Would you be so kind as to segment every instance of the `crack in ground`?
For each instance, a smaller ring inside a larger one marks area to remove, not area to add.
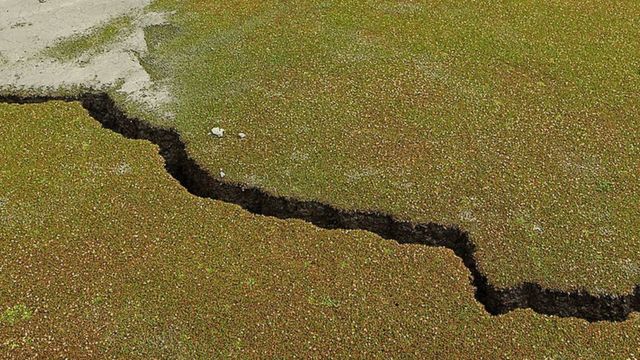
[[[580,318],[590,322],[601,321],[625,321],[631,312],[640,311],[640,284],[632,294],[616,295],[593,295],[586,291],[564,291],[545,288],[538,284],[529,282],[508,288],[497,288],[489,283],[486,275],[480,272],[474,255],[476,248],[468,233],[455,226],[446,226],[434,223],[415,223],[397,219],[391,215],[377,212],[343,210],[320,202],[273,195],[260,188],[225,182],[213,177],[187,153],[185,145],[176,130],[156,127],[140,120],[127,117],[106,93],[86,94],[76,97],[0,97],[0,102],[25,104],[56,100],[80,102],[90,115],[105,127],[131,139],[142,139],[150,141],[159,146],[159,153],[165,160],[165,169],[193,195],[239,205],[251,213],[283,219],[300,219],[325,229],[365,230],[401,244],[415,244],[449,248],[460,258],[470,273],[470,280],[475,289],[475,297],[491,315],[500,315],[519,308],[528,308],[540,314]]]

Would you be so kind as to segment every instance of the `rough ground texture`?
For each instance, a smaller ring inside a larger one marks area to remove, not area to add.
[[[127,99],[148,110],[156,110],[171,100],[166,88],[154,83],[139,62],[139,57],[144,56],[147,51],[143,27],[162,24],[165,20],[162,14],[142,11],[150,0],[61,0],[47,1],[1,0],[0,8],[0,92],[7,94],[26,93],[71,94],[81,91],[111,90],[119,92]],[[81,37],[98,32],[118,17],[127,17],[129,29],[121,29],[122,33],[114,33],[112,38],[100,43],[98,38],[83,44],[76,41]],[[50,56],[47,51],[66,42],[74,43],[78,46],[67,50],[72,56]]]
[[[513,288],[525,283],[548,289],[604,295],[631,294],[640,282],[640,137],[640,83],[638,2],[622,1],[612,5],[594,1],[504,3],[441,1],[382,2],[378,1],[153,1],[30,1],[0,0],[0,95],[73,97],[88,92],[106,92],[126,111],[153,123],[173,126],[197,163],[224,182],[251,186],[281,197],[317,201],[341,209],[385,213],[407,221],[461,226],[476,244],[477,269],[498,288]],[[42,116],[62,104],[23,109],[3,106],[5,120],[30,116],[57,129],[22,128],[19,136],[3,129],[3,159],[11,159],[0,179],[7,194],[0,199],[0,216],[18,193],[17,204],[35,211],[5,213],[2,229],[7,253],[5,300],[19,294],[22,302],[7,300],[0,318],[7,332],[6,349],[55,353],[85,351],[68,345],[83,336],[95,351],[130,356],[213,352],[238,354],[269,347],[280,355],[299,343],[260,343],[269,337],[298,339],[314,351],[335,355],[348,350],[427,351],[414,344],[432,344],[433,354],[454,352],[511,355],[637,356],[637,314],[623,324],[589,325],[576,319],[563,321],[522,311],[491,319],[474,300],[465,269],[449,252],[391,245],[393,264],[329,272],[337,256],[370,257],[361,247],[381,239],[359,232],[343,233],[337,242],[308,235],[307,231],[326,233],[306,225],[264,219],[236,210],[216,217],[204,210],[181,213],[167,191],[150,203],[135,197],[154,189],[159,175],[152,171],[133,182],[119,185],[102,178],[99,169],[75,164],[85,156],[71,150],[75,132],[57,123],[85,116],[62,109],[55,118]],[[267,277],[287,272],[286,286],[268,287],[250,307],[245,294],[230,292],[225,281],[203,287],[202,265],[185,262],[224,246],[212,239],[239,245],[210,272],[220,272],[234,282],[238,263]],[[124,287],[115,299],[125,309],[121,318],[99,321],[83,318],[80,291],[103,289],[106,265],[97,262],[95,274],[83,249],[106,250],[100,255],[122,261],[109,264]],[[395,295],[415,305],[404,314],[378,309],[367,292],[357,293],[358,305],[335,311],[357,278],[374,294]],[[301,293],[295,258],[315,254],[309,247],[319,250],[318,280],[336,295]],[[242,240],[256,247],[255,235],[272,222],[280,225],[278,256],[265,258]],[[221,300],[226,329],[209,343],[213,292],[234,298],[230,303]],[[64,320],[74,319],[93,330],[30,322],[54,304]],[[157,257],[151,266],[143,255],[156,256],[154,234],[170,234],[183,253]],[[296,297],[337,312],[335,324],[306,312]],[[180,242],[200,237],[191,227],[217,220],[219,233],[202,235],[206,245]],[[139,252],[130,252],[127,232],[141,224]],[[150,293],[140,293],[144,277],[160,276]],[[247,233],[228,234],[234,222],[245,226],[260,219]],[[55,166],[60,176],[81,168],[84,176],[59,178],[48,167]],[[212,127],[225,128],[228,135],[217,139],[208,134]],[[118,165],[114,173],[130,174],[132,160]],[[41,155],[19,171],[19,162],[37,154]],[[128,198],[118,213],[111,199]],[[130,205],[145,215],[132,222]],[[58,265],[60,278],[43,272]],[[426,321],[416,306],[430,307]],[[183,263],[182,274],[165,270]],[[262,328],[252,327],[256,319],[267,321]],[[422,273],[431,283],[414,281]],[[487,333],[512,340],[487,339]],[[104,209],[93,204],[100,201],[110,202]],[[300,254],[284,251],[300,245]],[[465,345],[453,344],[452,338],[464,339]],[[48,249],[41,241],[61,245]],[[30,198],[29,191],[47,190]],[[31,346],[44,338],[48,345]],[[115,333],[103,338],[105,328]]]
[[[259,187],[275,194],[318,201],[346,209],[383,212],[412,221],[456,225],[469,232],[477,246],[478,266],[497,287],[512,287],[528,282],[555,289],[613,295],[631,294],[640,281],[640,257],[638,231],[640,224],[640,124],[638,120],[640,69],[638,62],[638,2],[625,0],[612,6],[595,1],[558,3],[496,4],[492,2],[358,2],[308,1],[287,3],[240,1],[223,2],[158,0],[149,5],[144,1],[5,1],[2,9],[0,87],[4,94],[43,95],[73,95],[99,89],[110,93],[126,111],[155,123],[173,126],[187,144],[190,154],[213,174],[225,174],[225,181]],[[220,139],[208,135],[212,127],[226,128],[230,136]],[[125,25],[114,41],[107,30],[120,22]],[[241,132],[249,135],[244,141],[234,135]],[[92,46],[91,38],[106,42]]]
[[[77,104],[52,102],[38,105],[0,105],[0,156],[4,161],[0,176],[0,271],[0,354],[7,358],[123,358],[298,357],[303,358],[360,356],[380,358],[408,357],[493,358],[635,358],[639,356],[640,330],[637,315],[623,323],[591,323],[581,320],[541,316],[530,311],[516,311],[500,317],[490,317],[474,299],[466,269],[451,251],[420,246],[402,246],[362,231],[327,231],[299,221],[286,221],[252,215],[236,206],[192,196],[166,173],[156,149],[149,142],[131,141],[102,128]]]
[[[258,186],[276,194],[319,201],[347,209],[380,211],[418,222],[456,224],[469,231],[478,248],[478,264],[492,283],[503,288],[529,281],[550,288],[569,290],[585,289],[594,294],[630,294],[640,282],[640,124],[640,42],[639,1],[621,1],[611,4],[598,1],[527,2],[463,1],[183,1],[159,0],[151,5],[157,11],[176,11],[168,27],[148,28],[147,39],[153,45],[146,67],[156,78],[169,78],[177,98],[174,123],[195,159],[216,174],[223,170],[226,181]],[[231,135],[218,139],[207,134],[212,127],[222,127]],[[249,135],[242,141],[235,135],[241,131]]]

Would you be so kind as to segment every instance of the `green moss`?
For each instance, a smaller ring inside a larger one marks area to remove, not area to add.
[[[13,325],[19,322],[28,320],[32,317],[33,313],[26,305],[22,304],[17,304],[4,310],[0,315],[0,323],[3,323],[7,325]]]
[[[450,250],[417,246],[401,246],[362,231],[327,231],[302,222],[255,216],[233,205],[193,197],[166,173],[156,147],[144,141],[132,141],[102,128],[77,104],[52,102],[38,105],[0,105],[0,157],[4,162],[0,175],[0,198],[4,199],[4,217],[0,225],[0,295],[13,303],[1,314],[15,326],[0,326],[0,344],[15,358],[210,358],[218,356],[250,357],[261,353],[268,357],[343,358],[357,354],[363,357],[479,358],[634,358],[640,341],[640,319],[637,315],[623,323],[595,323],[537,315],[530,311],[517,311],[498,317],[488,315],[474,297],[467,269]],[[128,164],[131,170],[123,177],[120,164]],[[39,312],[28,321],[18,321],[30,317],[35,308]]]
[[[640,122],[636,109],[640,107],[638,65],[640,26],[635,15],[640,11],[638,1],[621,1],[612,6],[599,1],[570,1],[551,4],[539,2],[441,1],[403,3],[372,1],[180,1],[164,0],[153,3],[153,10],[175,10],[171,26],[180,30],[165,34],[155,31],[148,69],[156,77],[170,83],[177,100],[175,126],[187,143],[192,155],[215,174],[222,168],[228,181],[257,185],[274,193],[329,203],[348,209],[374,209],[417,221],[457,224],[469,231],[478,247],[478,261],[492,283],[504,287],[527,281],[562,289],[587,289],[592,292],[630,293],[640,281],[640,273],[626,271],[619,265],[623,258],[640,265],[640,221],[637,165],[640,160]],[[207,134],[212,126],[221,126],[231,133],[248,133],[247,142],[232,136],[215,140]],[[527,212],[526,228],[513,220]],[[534,255],[527,254],[529,248],[541,249]]]
[[[45,51],[44,55],[51,57],[60,61],[68,61],[79,58],[84,55],[95,56],[107,50],[109,45],[121,38],[130,31],[132,24],[132,18],[127,16],[123,16],[114,19],[100,26],[90,29],[87,33],[81,34],[64,39],[60,41]]]

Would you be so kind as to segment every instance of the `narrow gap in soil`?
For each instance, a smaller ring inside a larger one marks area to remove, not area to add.
[[[490,284],[486,276],[480,272],[474,255],[476,248],[468,233],[454,226],[448,226],[432,223],[415,223],[397,219],[389,214],[361,211],[346,211],[324,203],[272,195],[262,189],[224,182],[212,176],[189,156],[176,130],[155,127],[145,122],[127,117],[107,94],[86,94],[77,98],[33,97],[1,97],[0,102],[21,104],[44,102],[53,100],[80,101],[89,114],[105,127],[131,139],[145,139],[158,145],[160,154],[165,160],[165,169],[192,194],[201,197],[214,199],[239,205],[251,213],[285,219],[300,219],[326,229],[356,229],[370,231],[386,239],[393,240],[401,244],[417,244],[450,248],[461,260],[470,272],[470,280],[475,289],[475,297],[491,315],[500,315],[518,308],[529,308],[540,314],[580,318],[591,322],[600,321],[625,321],[631,312],[640,311],[640,284],[632,294],[595,296],[585,291],[569,292],[545,288],[535,283],[525,283],[509,288],[497,288]]]

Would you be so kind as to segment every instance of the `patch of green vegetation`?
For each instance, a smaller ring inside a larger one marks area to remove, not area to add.
[[[391,248],[384,248],[383,250],[384,254],[389,255],[387,256],[391,256],[395,254],[395,249]]]
[[[148,71],[170,83],[177,100],[175,126],[189,146],[190,154],[215,174],[222,168],[228,181],[253,184],[277,194],[330,203],[346,209],[373,209],[416,221],[463,225],[477,245],[479,265],[493,284],[504,287],[533,281],[551,289],[586,289],[592,292],[630,293],[640,281],[640,275],[625,272],[617,265],[621,258],[640,264],[640,178],[638,172],[640,133],[640,79],[637,75],[640,31],[640,1],[620,1],[612,5],[598,0],[554,2],[437,1],[421,2],[368,1],[249,1],[157,0],[152,9],[174,11],[171,34],[155,30]],[[228,134],[247,133],[246,142],[230,135],[218,140],[208,135],[213,126],[225,128]],[[594,196],[594,185],[604,177],[615,184],[615,191],[605,182],[596,187],[608,196]],[[528,211],[527,229],[510,219]],[[541,249],[545,262],[527,252],[531,247]],[[585,234],[582,229],[611,228]]]
[[[104,304],[106,300],[106,298],[100,295],[96,295],[98,296],[93,297],[91,301],[92,304],[98,306]]]
[[[325,295],[318,298],[314,297],[313,295],[309,295],[307,300],[309,304],[318,306],[322,306],[332,308],[338,307],[339,306],[339,302],[329,296]]]
[[[319,304],[320,304],[327,307],[337,307],[339,306],[339,302],[336,300],[328,296],[325,296],[320,299]]]
[[[581,320],[543,316],[527,311],[515,311],[503,316],[490,316],[475,299],[467,270],[453,253],[443,249],[413,246],[396,246],[393,256],[384,253],[389,241],[361,231],[327,231],[299,221],[285,221],[251,214],[235,206],[192,196],[167,174],[156,147],[146,142],[129,140],[102,128],[77,104],[52,102],[38,105],[0,105],[0,154],[5,172],[0,173],[0,189],[10,194],[12,218],[0,223],[0,294],[9,294],[15,305],[3,312],[16,326],[0,326],[1,351],[12,348],[11,358],[212,358],[223,355],[245,358],[268,353],[268,357],[345,358],[356,353],[362,357],[481,358],[634,358],[640,339],[640,318],[636,315],[624,323],[588,323]],[[115,174],[113,168],[125,162],[137,170],[126,176]],[[27,321],[15,321],[30,316],[32,309],[42,309],[42,314]],[[623,264],[628,271],[635,271],[632,259]],[[18,330],[29,334],[30,341],[20,340]],[[247,293],[246,283],[253,283],[250,297]],[[309,302],[309,289],[314,289],[313,300]]]
[[[6,308],[0,315],[0,323],[8,325],[13,325],[19,322],[29,320],[33,316],[33,311],[23,304],[19,304]]]
[[[114,19],[100,26],[91,29],[86,33],[63,39],[45,51],[44,55],[51,57],[60,61],[68,61],[79,58],[83,55],[95,56],[107,50],[108,46],[124,36],[131,30],[133,18],[127,16],[123,16]]]
[[[164,63],[162,57],[155,56],[157,50],[161,48],[164,43],[177,36],[179,32],[178,28],[169,24],[157,25],[147,27],[144,29],[145,39],[149,52],[146,56],[139,58],[140,63],[151,77],[153,81],[159,81],[169,78],[171,75],[172,68],[168,64]]]
[[[610,192],[613,188],[613,183],[609,181],[605,180],[602,180],[597,183],[596,188],[598,192],[605,193]]]
[[[250,288],[253,288],[255,286],[257,282],[255,278],[248,278],[245,282],[246,286]]]
[[[14,339],[11,339],[7,340],[1,345],[6,348],[10,351],[17,349],[20,347],[20,343]]]
[[[0,340],[0,350],[4,350],[5,349],[9,352],[19,351],[20,348],[29,347],[34,344],[34,339],[28,336],[23,336],[20,338],[11,338],[4,340]],[[4,352],[0,351],[0,354]]]

